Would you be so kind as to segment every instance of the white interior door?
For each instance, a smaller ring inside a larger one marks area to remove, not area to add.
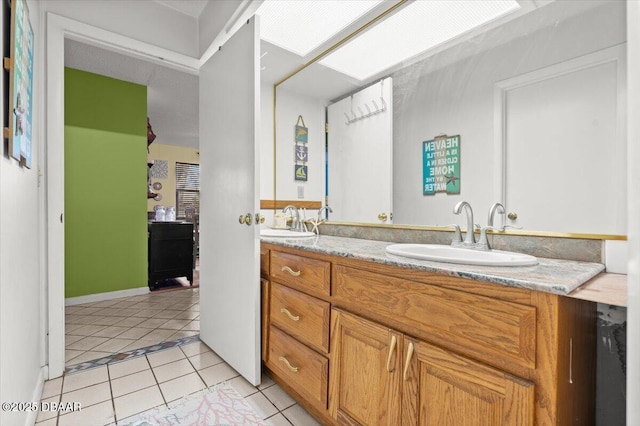
[[[508,211],[518,215],[518,223],[528,229],[579,233],[624,234],[626,227],[624,195],[626,191],[625,140],[619,117],[622,113],[620,63],[615,56],[603,62],[601,57],[592,55],[597,62],[585,65],[565,73],[535,80],[505,92],[506,182],[505,205]]]
[[[200,280],[200,338],[253,385],[260,384],[260,297],[259,274],[259,230],[254,221],[248,226],[239,222],[239,216],[259,212],[259,146],[258,141],[260,100],[259,95],[259,36],[258,25],[255,16],[226,42],[224,46],[201,67],[199,97],[201,187]]]
[[[330,220],[338,221],[391,223],[392,213],[392,78],[387,78],[382,81],[366,88],[328,107],[329,134],[328,139],[328,203],[333,211],[329,216]],[[386,215],[386,220],[378,220],[381,214]],[[382,109],[384,104],[385,111],[374,113]],[[347,123],[355,117],[355,121]]]

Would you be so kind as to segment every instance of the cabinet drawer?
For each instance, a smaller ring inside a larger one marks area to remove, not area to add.
[[[328,386],[328,360],[324,357],[272,325],[270,329],[269,354],[267,365],[275,374],[281,378],[293,389],[311,403],[323,410],[327,408]]]
[[[325,261],[318,260],[296,255],[274,251],[271,251],[270,277],[273,280],[301,290],[307,293],[321,297],[328,297],[330,294],[330,263]]]
[[[426,284],[414,282],[341,265],[335,265],[334,272],[333,302],[340,306],[344,306],[364,316],[385,322],[410,334],[483,360],[493,365],[508,366],[513,363],[524,368],[535,368],[536,340],[536,309],[532,307]]]
[[[316,349],[325,353],[329,353],[329,338],[330,304],[287,287],[274,283],[271,290],[270,305],[270,317],[271,323],[276,325],[291,335]]]

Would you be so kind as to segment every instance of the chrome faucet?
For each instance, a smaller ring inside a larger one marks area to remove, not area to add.
[[[496,212],[504,215],[505,211],[503,204],[496,202],[491,207],[489,211],[487,225],[490,227],[494,227],[494,220]],[[500,231],[501,231],[505,229],[504,222],[504,218],[502,227],[498,228],[496,229]]]
[[[333,211],[327,204],[319,209],[317,213],[317,217],[314,219],[310,219],[309,222],[312,226],[311,232],[313,232],[317,235],[319,235],[319,231],[318,226],[323,223],[325,222],[325,220],[322,216],[322,212],[324,211],[332,213]]]
[[[293,221],[291,228],[294,231],[303,232],[305,231],[304,227],[304,223],[300,220],[300,214],[298,208],[293,205],[288,205],[282,209],[283,213],[288,213],[289,211],[293,211],[292,219]]]
[[[316,222],[321,223],[324,219],[322,218],[322,214],[323,210],[325,212],[331,213],[333,212],[331,208],[327,205],[325,205],[318,210]]]
[[[466,233],[463,245],[468,247],[475,246],[474,230],[475,228],[472,209],[469,203],[465,201],[460,201],[454,206],[453,213],[457,215],[461,213],[463,208],[466,210],[466,214],[467,224]]]

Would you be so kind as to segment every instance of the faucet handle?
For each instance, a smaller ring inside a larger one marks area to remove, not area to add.
[[[487,236],[487,230],[498,231],[499,231],[499,229],[492,226],[484,226],[486,227],[481,227],[481,232],[479,240],[477,243],[477,248],[480,250],[491,250],[491,249]]]
[[[448,227],[453,227],[454,229],[454,234],[452,244],[453,245],[460,243],[461,244],[462,243],[462,239],[460,227],[458,224],[445,225]]]

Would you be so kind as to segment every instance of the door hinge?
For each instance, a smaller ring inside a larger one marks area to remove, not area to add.
[[[40,167],[38,167],[38,172],[37,185],[38,189],[41,185],[41,181],[42,175]]]
[[[329,125],[327,121],[325,124],[325,133],[328,133],[329,131]]]

